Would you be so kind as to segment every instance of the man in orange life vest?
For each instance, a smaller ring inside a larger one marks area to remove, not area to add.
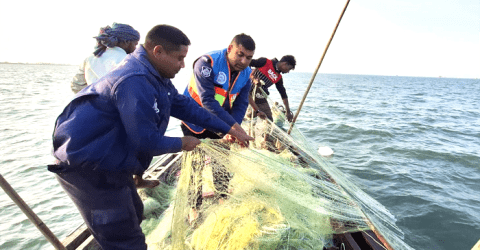
[[[250,76],[251,72],[249,65],[253,57],[255,49],[255,43],[251,37],[242,33],[234,37],[227,49],[210,52],[200,57],[194,62],[193,69],[193,74],[188,85],[183,94],[192,98],[201,106],[217,116],[224,121],[230,126],[239,129],[248,105],[248,97],[251,86]],[[181,127],[184,134],[201,138],[221,139],[223,135],[215,133],[204,128],[188,122],[182,121]],[[226,140],[235,140],[230,135],[226,135]]]
[[[251,75],[253,81],[257,88],[260,86],[267,95],[269,94],[268,88],[274,84],[279,92],[283,101],[285,107],[287,120],[291,122],[293,118],[293,114],[290,110],[288,99],[285,88],[283,84],[283,79],[281,73],[288,73],[295,68],[296,62],[295,58],[291,55],[287,55],[282,57],[280,61],[275,58],[271,60],[264,57],[251,61],[250,66],[256,68]],[[273,120],[271,109],[265,97],[264,97],[258,88],[255,92],[255,99],[252,94],[249,97],[249,102],[255,112],[254,116],[258,116],[263,119],[267,118]],[[252,87],[252,93],[255,88],[256,87]]]

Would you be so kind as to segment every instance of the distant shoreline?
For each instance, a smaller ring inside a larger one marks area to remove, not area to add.
[[[471,79],[478,80],[479,78],[464,77],[460,77],[438,76],[414,76],[398,75],[394,75],[368,74],[348,73],[319,73],[317,74],[336,75],[354,75],[365,76],[396,77],[411,77],[416,78],[414,77],[425,78],[430,78],[449,79]],[[79,66],[77,65],[70,64],[50,63],[43,62],[35,63],[24,63],[18,62],[20,63],[8,62],[0,62],[0,64],[4,64],[23,65],[42,65],[63,66]],[[300,73],[313,74],[313,72],[291,72],[294,73]]]
[[[42,63],[44,62],[36,63],[25,63],[17,62],[19,63],[11,62],[0,62],[0,64],[12,64],[29,65],[47,65],[64,66],[74,66],[76,65],[68,64],[51,63]]]

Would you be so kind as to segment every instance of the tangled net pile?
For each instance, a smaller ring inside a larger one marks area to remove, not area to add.
[[[279,125],[285,122],[284,112],[271,102],[274,121],[256,119],[248,119],[243,122],[244,129],[255,136],[255,141],[247,148],[243,148],[238,145],[214,140],[206,140],[194,151],[183,154],[183,158],[172,171],[165,184],[152,190],[143,190],[141,195],[144,200],[146,218],[142,225],[150,249],[226,249],[322,249],[331,245],[332,235],[348,232],[371,230],[373,224],[394,249],[412,249],[403,242],[403,232],[394,224],[395,219],[384,207],[349,181],[342,172],[332,165],[309,146],[307,141],[295,127],[289,136]]]

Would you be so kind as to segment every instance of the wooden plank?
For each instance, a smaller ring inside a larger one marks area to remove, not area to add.
[[[383,236],[374,226],[371,222],[371,221],[368,220],[367,223],[373,232],[378,238],[380,241],[384,246],[387,250],[394,250],[392,246],[390,244]]]
[[[361,250],[361,248],[359,246],[353,238],[351,234],[349,233],[345,233],[344,235],[347,241],[350,245],[351,249],[356,250]]]
[[[215,194],[215,190],[213,173],[211,164],[208,163],[207,162],[202,171],[202,197],[205,198],[213,197]]]
[[[144,173],[144,176],[148,176],[150,173],[154,171],[159,167],[166,164],[163,163],[168,160],[172,157],[172,154],[166,154],[161,156],[156,160],[156,161],[147,168]]]
[[[362,232],[362,235],[365,240],[370,246],[373,250],[384,250],[385,248],[382,244],[381,240],[380,240],[374,232],[370,230]]]
[[[161,181],[165,181],[164,175],[173,165],[179,161],[182,156],[182,153],[177,154],[172,154],[169,158],[162,161],[160,165],[163,167],[157,167],[151,171],[148,175],[144,175],[144,179],[156,179]]]
[[[62,243],[65,247],[68,250],[74,250],[86,240],[91,234],[87,227],[85,223],[84,223],[62,241]]]
[[[333,240],[334,246],[338,247],[343,250],[343,249],[348,250],[362,250],[355,241],[350,233],[347,233],[343,234],[334,234],[333,236]]]
[[[91,236],[86,239],[76,250],[102,250],[101,246],[99,244],[94,238],[95,237]]]

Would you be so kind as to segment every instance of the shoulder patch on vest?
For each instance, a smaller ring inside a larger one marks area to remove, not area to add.
[[[204,66],[202,66],[201,72],[202,76],[206,78],[209,77],[210,77],[212,69],[212,68]]]

